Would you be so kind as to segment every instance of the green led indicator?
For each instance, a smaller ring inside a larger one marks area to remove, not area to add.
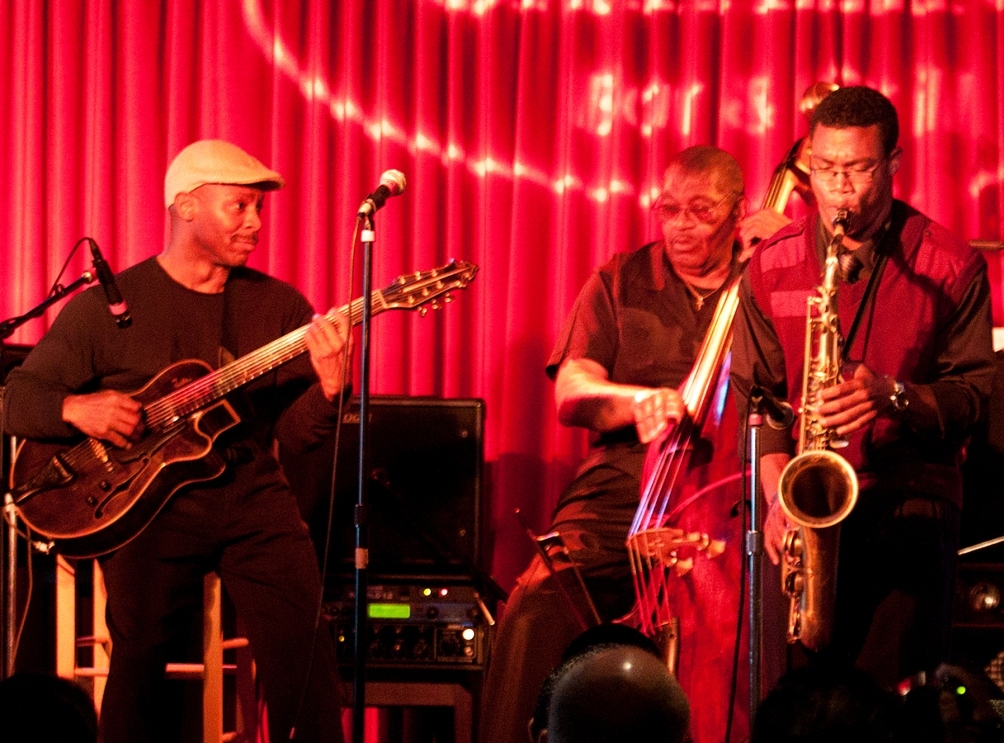
[[[410,616],[410,604],[380,603],[372,603],[368,605],[368,614],[369,618],[380,619],[408,619]]]
[[[956,688],[956,692],[958,695],[962,695],[966,694],[967,690],[965,686],[960,685]]]

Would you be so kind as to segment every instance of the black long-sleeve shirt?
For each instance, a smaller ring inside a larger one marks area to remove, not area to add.
[[[19,367],[10,373],[5,390],[5,427],[10,434],[35,439],[66,439],[80,434],[62,419],[63,400],[69,395],[111,389],[129,393],[137,391],[173,362],[198,358],[216,369],[232,357],[239,357],[310,322],[313,312],[307,300],[293,287],[249,268],[232,269],[224,294],[203,294],[178,285],[152,257],[121,273],[116,280],[134,318],[131,327],[122,330],[114,323],[101,290],[95,286],[71,299],[48,332]],[[255,440],[263,448],[273,434],[290,446],[304,448],[319,442],[334,423],[334,408],[324,396],[308,358],[304,355],[256,380],[230,396],[244,422],[236,436]]]

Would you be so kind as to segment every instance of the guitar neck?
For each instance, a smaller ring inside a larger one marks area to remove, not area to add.
[[[201,409],[261,376],[294,359],[306,351],[305,337],[309,324],[279,338],[219,369],[189,383],[145,407],[147,425],[153,428],[159,428]],[[361,321],[363,308],[363,298],[359,297],[346,305],[329,310],[324,317],[333,322],[338,315],[346,317],[352,327]],[[371,293],[373,315],[389,309],[380,289]]]

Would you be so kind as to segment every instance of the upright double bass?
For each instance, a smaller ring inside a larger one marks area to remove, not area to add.
[[[738,304],[739,278],[724,291],[693,367],[680,391],[687,413],[681,423],[650,444],[643,473],[641,499],[627,539],[636,596],[632,619],[663,648],[668,664],[691,699],[700,700],[692,709],[692,735],[695,743],[724,740],[731,704],[739,612],[743,549],[741,465],[737,450],[739,428],[735,407],[728,395],[732,324]],[[774,173],[762,207],[783,212],[793,191],[797,191],[807,200],[812,199],[808,181],[807,137],[796,142]],[[733,730],[748,730],[748,674],[738,673]],[[806,116],[836,85],[818,82],[803,97],[800,109]]]

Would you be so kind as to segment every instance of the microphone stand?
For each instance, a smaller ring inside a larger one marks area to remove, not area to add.
[[[361,325],[361,375],[359,391],[359,424],[358,495],[354,513],[355,535],[355,566],[354,661],[352,735],[353,743],[364,743],[365,709],[365,671],[367,640],[368,566],[369,558],[369,519],[367,498],[368,490],[368,447],[370,387],[370,323],[372,312],[372,260],[375,237],[372,212],[362,217],[361,241],[363,245],[363,279]]]
[[[994,546],[998,544],[1004,543],[1004,536],[1000,536],[972,545],[959,549],[957,553],[959,557],[962,556]]]
[[[754,720],[761,698],[762,619],[761,614],[762,592],[762,563],[764,544],[762,529],[763,525],[759,498],[760,488],[760,430],[765,420],[760,409],[762,397],[755,394],[750,397],[750,406],[748,414],[750,513],[749,529],[746,536],[749,583],[748,606],[748,632],[750,675],[750,721]]]
[[[0,557],[3,561],[3,581],[2,592],[3,614],[3,652],[0,667],[0,679],[6,679],[13,675],[15,661],[17,581],[17,543],[16,510],[10,490],[12,485],[8,475],[12,463],[7,463],[7,446],[0,446],[0,474],[8,478],[4,484],[4,549]],[[95,277],[91,271],[85,271],[79,278],[67,286],[57,285],[46,299],[23,315],[14,317],[0,323],[0,361],[2,361],[4,341],[29,320],[40,316],[53,304],[79,288],[93,282]],[[0,386],[0,425],[4,425],[6,421],[2,386]]]

